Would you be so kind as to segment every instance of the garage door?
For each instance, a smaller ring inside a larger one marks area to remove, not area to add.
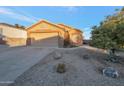
[[[47,47],[58,47],[58,43],[59,37],[57,32],[55,33],[31,33],[30,36],[32,38],[31,43],[32,46],[36,46]]]

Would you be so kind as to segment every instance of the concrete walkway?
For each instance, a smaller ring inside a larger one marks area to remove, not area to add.
[[[41,48],[23,47],[18,47],[20,48],[15,48],[9,49],[9,51],[6,50],[1,53],[0,54],[0,85],[7,85],[14,82],[15,79],[31,67],[37,63],[50,53],[54,51],[54,49]]]

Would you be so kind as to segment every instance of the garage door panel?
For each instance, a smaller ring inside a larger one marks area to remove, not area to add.
[[[58,38],[58,33],[32,33],[31,36],[31,38],[35,39],[33,40],[31,45],[35,46],[48,47],[58,47],[58,40],[59,36]]]

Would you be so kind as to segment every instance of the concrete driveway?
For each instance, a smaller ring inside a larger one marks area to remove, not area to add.
[[[50,53],[53,52],[54,49],[41,48],[29,47],[23,47],[9,48],[5,46],[0,46],[0,85],[7,85],[14,82],[15,79],[31,67],[37,63]]]

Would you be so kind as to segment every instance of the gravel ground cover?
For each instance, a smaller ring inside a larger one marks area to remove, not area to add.
[[[101,51],[99,51],[84,47],[79,47],[81,48],[60,49],[57,49],[42,60],[38,63],[25,72],[15,80],[15,82],[10,85],[26,86],[24,85],[31,86],[71,86],[107,86],[112,85],[110,86],[120,85],[124,85],[124,57],[120,57],[120,63],[114,63],[106,62],[106,60],[107,54]],[[102,74],[102,70],[106,67],[112,67],[118,70],[119,73],[119,77],[117,78],[113,78],[105,76]],[[66,66],[66,72],[64,73],[57,73],[56,68],[56,66],[60,63],[64,63]],[[55,59],[54,56],[55,52],[58,52],[62,54],[62,57],[58,59]]]

